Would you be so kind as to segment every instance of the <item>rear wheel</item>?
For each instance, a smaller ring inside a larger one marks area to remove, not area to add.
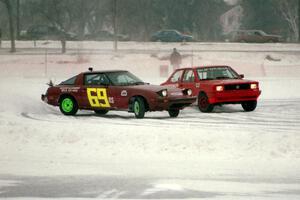
[[[65,115],[74,115],[76,114],[78,110],[78,106],[76,101],[73,97],[67,96],[60,98],[60,102],[59,107],[61,112]]]
[[[198,106],[200,111],[203,112],[212,112],[212,111],[214,107],[214,105],[209,103],[209,100],[206,94],[204,93],[200,93],[198,97]]]
[[[180,110],[176,109],[170,109],[172,110],[168,110],[169,116],[172,118],[176,118],[179,114]]]
[[[95,113],[99,115],[104,115],[108,113],[108,110],[94,110]]]
[[[144,100],[140,97],[136,97],[133,103],[133,111],[135,115],[136,118],[144,118],[145,113],[146,109],[145,108],[145,104]]]
[[[257,105],[257,101],[246,101],[248,102],[244,102],[241,104],[244,110],[244,111],[248,112],[253,111],[255,110]]]

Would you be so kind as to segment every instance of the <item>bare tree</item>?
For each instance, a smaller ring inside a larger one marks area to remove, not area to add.
[[[298,41],[299,37],[299,32],[298,13],[298,1],[296,0],[278,0],[278,8],[280,13],[287,22],[289,26],[292,33],[291,37],[292,41]]]
[[[114,38],[114,51],[117,51],[117,40],[118,40],[117,36],[118,32],[117,25],[117,0],[113,0],[112,10],[113,16],[113,22]]]
[[[15,43],[15,32],[14,27],[13,12],[11,2],[10,0],[0,0],[2,2],[6,5],[7,10],[8,14],[9,24],[10,35],[11,43],[11,50],[9,51],[13,52],[16,52]]]
[[[298,42],[300,42],[300,0],[298,0]]]

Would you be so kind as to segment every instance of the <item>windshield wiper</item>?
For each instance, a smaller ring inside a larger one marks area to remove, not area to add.
[[[216,79],[232,79],[230,77],[224,76],[219,76],[221,77],[216,77]]]
[[[144,85],[145,83],[141,81],[137,81],[139,82],[136,82],[133,84],[138,85]]]

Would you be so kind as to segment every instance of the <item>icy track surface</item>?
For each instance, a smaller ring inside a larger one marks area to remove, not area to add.
[[[300,199],[299,158],[300,109],[299,98],[281,99],[261,99],[255,112],[245,113],[239,105],[217,107],[213,113],[200,113],[196,106],[184,109],[176,119],[169,118],[167,112],[159,112],[147,113],[145,119],[137,120],[132,113],[113,111],[102,117],[96,115],[92,112],[82,111],[75,117],[62,116],[58,108],[49,106],[40,101],[39,92],[44,90],[44,79],[34,79],[12,78],[10,83],[1,81],[1,97],[0,119],[1,132],[0,137],[0,173],[0,197],[41,197],[46,198],[65,197],[142,199],[147,198],[192,198],[241,199],[251,196],[257,199],[276,198]],[[273,81],[265,80],[265,85]],[[285,82],[281,80],[281,86]]]
[[[177,119],[170,119],[167,112],[158,112],[146,113],[145,118],[141,120],[136,119],[132,113],[113,111],[104,116],[97,116],[93,112],[81,111],[75,116],[63,116],[58,108],[47,105],[40,100],[40,95],[46,91],[48,78],[41,76],[44,65],[30,57],[10,56],[0,56],[0,93],[0,198],[21,199],[87,199],[91,198],[104,199],[243,199],[300,199],[300,77],[293,70],[297,68],[297,56],[290,57],[283,55],[281,63],[266,63],[266,75],[249,78],[259,80],[263,92],[259,100],[257,109],[253,112],[245,113],[240,105],[229,105],[216,108],[213,113],[201,113],[195,105],[182,111]],[[49,60],[49,69],[56,78],[58,82],[75,74],[83,69],[77,67],[64,69],[65,65],[50,63],[51,59],[69,60],[71,55],[52,57]],[[142,68],[129,68],[133,72],[141,76],[145,81],[159,83],[166,78],[156,79],[159,72],[159,63],[155,63],[156,71],[146,63],[154,76],[147,76]],[[131,65],[135,62],[135,55],[124,55],[118,58],[103,57],[103,62],[108,63]],[[245,55],[234,55],[236,63],[244,61],[249,57]],[[262,67],[258,64],[251,68],[254,75]],[[147,56],[136,59],[154,59]],[[288,62],[292,65],[282,69]],[[260,54],[252,57],[265,57]],[[34,68],[29,64],[35,62]],[[18,70],[13,70],[16,65]],[[279,74],[273,75],[279,70]]]

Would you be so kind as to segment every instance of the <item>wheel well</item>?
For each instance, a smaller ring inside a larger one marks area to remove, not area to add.
[[[200,91],[198,95],[198,97],[202,94],[203,94],[207,96],[207,95],[204,91]]]
[[[129,104],[128,102],[129,107],[129,111],[133,111],[133,103],[135,99],[135,98],[140,97],[142,100],[143,98],[143,100],[145,104],[145,108],[147,112],[149,109],[149,105],[145,97],[141,96],[142,95],[138,95],[136,96],[132,96],[129,100]]]

